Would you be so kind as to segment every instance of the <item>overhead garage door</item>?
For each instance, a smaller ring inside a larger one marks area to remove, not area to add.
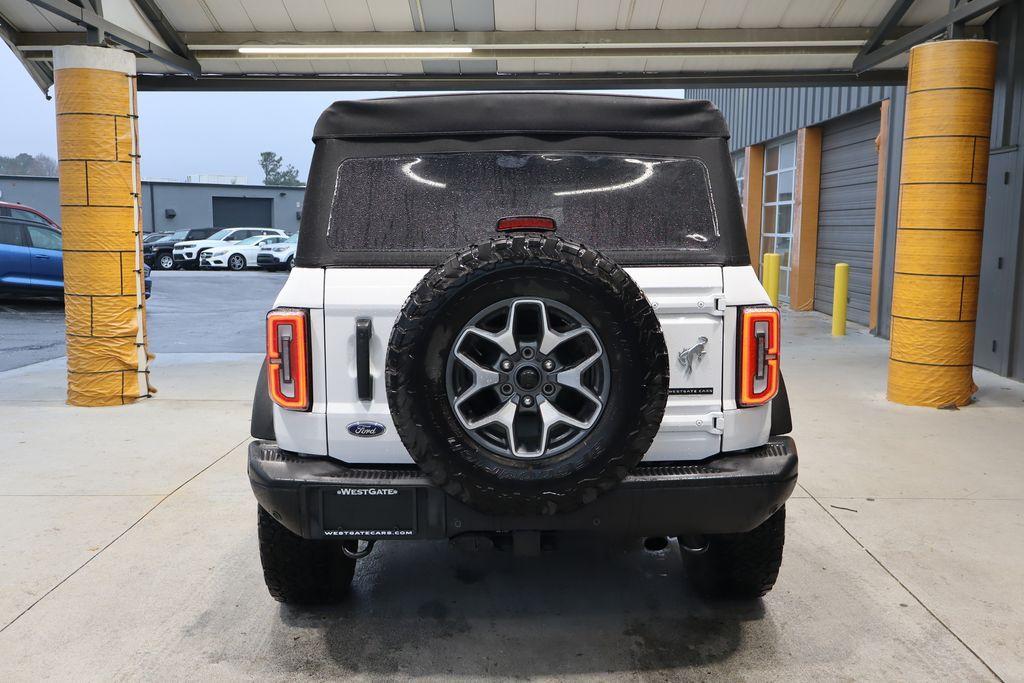
[[[823,125],[820,192],[814,306],[815,310],[831,314],[833,301],[834,264],[844,262],[850,265],[848,319],[866,326],[869,322],[878,158],[875,142],[880,130],[880,107],[875,106],[833,120]]]
[[[214,196],[212,199],[213,203],[213,226],[218,227],[272,227],[273,198],[225,197]]]

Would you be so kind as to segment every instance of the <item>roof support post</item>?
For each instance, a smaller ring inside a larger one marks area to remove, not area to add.
[[[946,33],[946,39],[960,39],[964,38],[965,26],[964,22],[960,21],[961,22],[951,22],[947,28]],[[960,4],[961,0],[949,0],[949,10],[951,14],[957,7]]]
[[[992,103],[997,49],[995,42],[976,40],[930,42],[911,49],[900,183],[900,205],[897,225],[888,388],[888,400],[907,405],[942,407],[967,405],[977,388],[973,382],[974,340],[986,192]]]
[[[744,190],[742,199],[744,219],[751,265],[756,273],[760,274],[761,252],[761,229],[763,206],[764,154],[765,149],[763,143],[746,147],[744,155]]]
[[[95,46],[67,46],[54,50],[58,150],[68,368],[67,403],[80,406],[123,405],[149,395],[143,266],[141,248],[142,231],[136,99],[135,57],[130,52]]]
[[[796,172],[794,186],[794,201],[792,225],[793,234],[790,253],[790,284],[789,288],[790,306],[791,310],[810,311],[814,304],[821,166],[822,129],[818,127],[800,128],[797,134],[796,159]]]

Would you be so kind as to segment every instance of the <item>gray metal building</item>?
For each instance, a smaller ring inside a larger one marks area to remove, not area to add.
[[[213,226],[218,227],[251,226],[279,228],[294,233],[298,228],[304,196],[305,187],[192,183],[143,180],[142,185],[143,224],[146,232]],[[28,205],[42,211],[60,224],[59,187],[57,178],[24,176],[0,175],[0,200]]]
[[[848,320],[870,327],[876,335],[889,336],[906,88],[902,86],[863,87],[859,86],[687,89],[687,97],[711,100],[722,110],[732,130],[731,147],[745,208],[753,259],[770,250],[784,254],[781,293],[784,304],[831,313],[833,268],[840,261],[850,264]],[[1021,123],[1024,93],[1024,53],[1019,46],[1024,35],[1024,14],[1016,3],[999,10],[985,25],[986,34],[1000,44],[994,101],[976,339],[975,364],[1003,375],[1024,379],[1024,244],[1021,238],[1024,185],[1024,134]],[[802,203],[797,144],[809,131],[820,137],[820,167],[817,174],[817,256],[811,274],[790,271],[789,252],[799,226],[793,225],[794,208]],[[795,282],[800,276],[813,277],[813,300],[789,301],[789,278]]]

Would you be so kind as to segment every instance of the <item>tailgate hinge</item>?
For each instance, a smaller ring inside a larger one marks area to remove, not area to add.
[[[725,425],[724,414],[721,412],[714,412],[706,415],[705,418],[705,429],[708,433],[720,435],[723,434]]]
[[[714,434],[723,434],[725,427],[724,413],[712,413],[712,425],[710,430],[708,431]]]
[[[726,300],[726,295],[723,293],[713,295],[715,313],[719,315],[724,315],[727,308],[728,304]]]

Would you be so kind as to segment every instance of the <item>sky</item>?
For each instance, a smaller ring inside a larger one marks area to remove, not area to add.
[[[305,181],[313,150],[311,134],[319,114],[331,103],[340,99],[357,99],[395,95],[381,92],[189,93],[140,92],[139,96],[140,134],[143,179],[185,180],[186,175],[207,174],[246,176],[249,183],[260,184],[264,178],[257,159],[262,151],[272,151],[282,156],[286,164],[294,165]],[[6,45],[0,42],[0,92],[4,93],[4,106],[0,106],[0,155],[11,156],[24,152],[34,155],[40,153],[56,158],[55,125],[53,100],[47,100]],[[635,94],[682,97],[682,90],[630,91]]]

